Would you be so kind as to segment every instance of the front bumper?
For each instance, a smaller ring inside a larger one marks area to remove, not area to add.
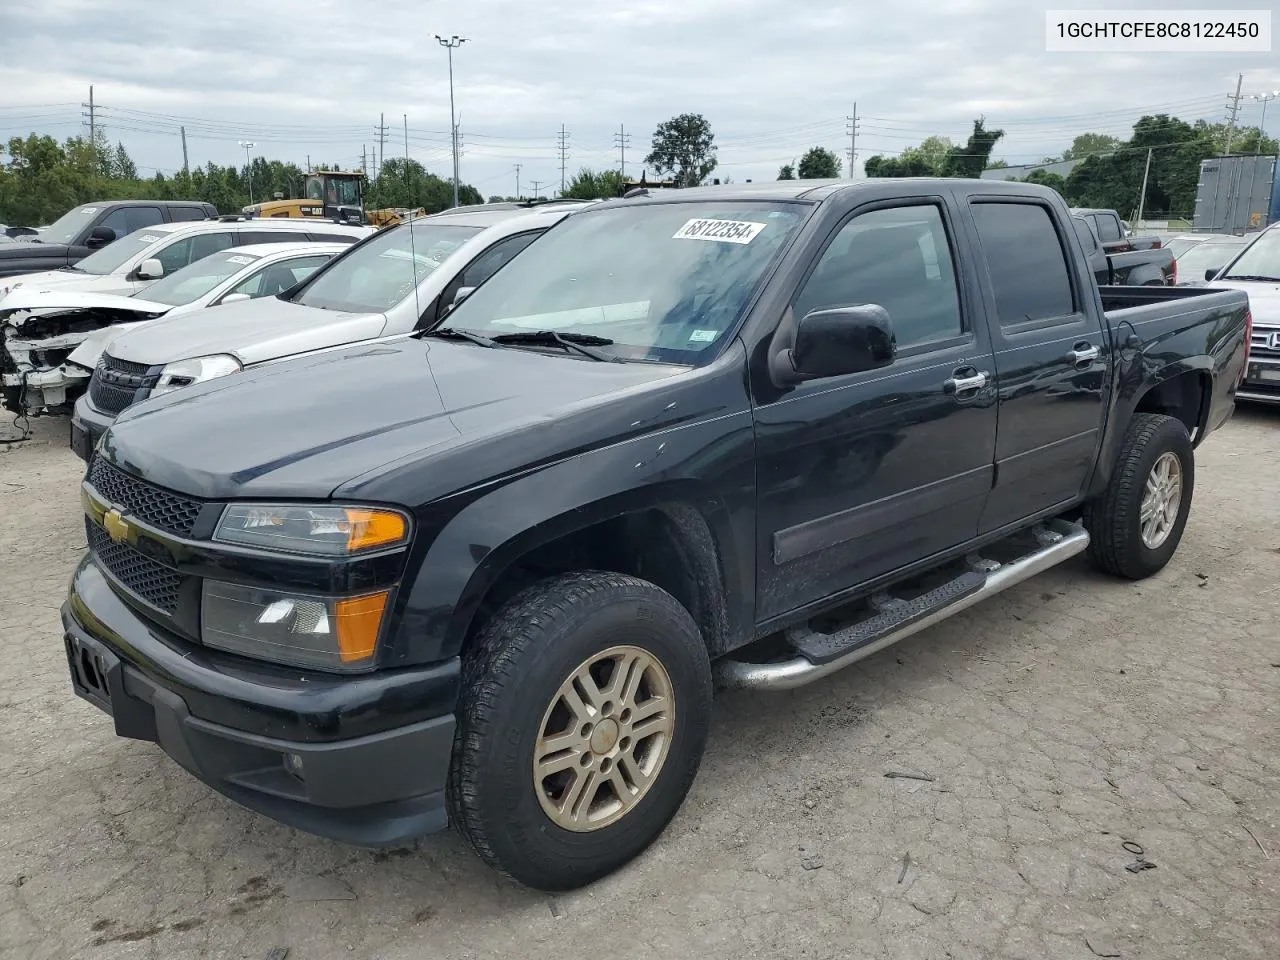
[[[1280,404],[1280,357],[1266,356],[1251,356],[1247,363],[1245,379],[1238,388],[1236,395],[1237,400],[1267,403]]]
[[[369,846],[396,844],[446,827],[445,787],[455,730],[453,711],[459,683],[459,661],[346,678],[282,669],[226,655],[164,635],[115,593],[88,555],[77,568],[62,616],[73,692],[112,716],[117,735],[154,742],[196,778],[246,807],[301,830],[343,842]]]
[[[92,452],[98,441],[114,421],[115,417],[97,410],[90,402],[88,395],[84,394],[76,400],[71,420],[71,433],[70,440],[73,451],[86,463],[90,459]]]

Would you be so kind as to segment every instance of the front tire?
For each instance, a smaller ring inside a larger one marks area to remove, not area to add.
[[[527,886],[550,891],[572,889],[594,881],[630,861],[656,839],[679,808],[698,770],[709,727],[712,695],[710,664],[699,631],[686,609],[657,585],[609,571],[561,575],[523,590],[486,623],[464,660],[458,729],[449,781],[450,816],[483,860]]]
[[[1086,505],[1083,522],[1091,537],[1087,556],[1102,571],[1135,580],[1155,574],[1170,561],[1180,542],[1190,510],[1194,485],[1194,455],[1187,429],[1177,418],[1154,414],[1135,414],[1125,435],[1108,487],[1101,495]]]

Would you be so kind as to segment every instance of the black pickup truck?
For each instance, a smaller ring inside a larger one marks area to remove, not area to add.
[[[611,200],[574,212],[477,289],[462,292],[441,326],[387,341],[337,348],[202,384],[130,408],[98,441],[82,488],[89,550],[75,572],[62,618],[74,692],[111,714],[118,735],[154,741],[195,776],[245,806],[319,835],[364,845],[396,843],[455,823],[485,860],[532,887],[563,890],[620,867],[659,835],[692,784],[707,739],[714,685],[778,689],[810,682],[1081,552],[1111,574],[1142,579],[1170,562],[1192,505],[1195,447],[1230,416],[1245,363],[1247,298],[1241,291],[1097,286],[1058,195],[1031,184],[919,179],[698,188]]]
[[[1096,280],[1100,285],[1133,286],[1172,286],[1178,284],[1178,269],[1176,257],[1172,250],[1160,246],[1135,248],[1130,250],[1108,250],[1100,240],[1090,218],[1073,214],[1072,222]]]
[[[199,201],[120,200],[84,204],[74,208],[49,226],[32,236],[20,236],[15,243],[0,245],[0,278],[68,267],[115,240],[139,229],[161,223],[210,219],[219,216],[213,204]],[[4,284],[0,282],[0,293],[4,293]]]

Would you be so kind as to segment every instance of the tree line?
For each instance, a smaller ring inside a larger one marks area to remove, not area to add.
[[[148,178],[142,177],[123,144],[110,145],[102,135],[92,145],[86,137],[71,137],[60,144],[51,136],[32,133],[28,138],[12,138],[0,151],[0,222],[12,225],[39,225],[49,223],[81,203],[120,199],[202,200],[213,204],[222,214],[237,213],[251,202],[303,197],[306,173],[295,163],[256,157],[242,168],[211,163],[166,175],[161,171]],[[452,206],[452,183],[429,172],[417,160],[388,159],[364,187],[366,208],[403,207],[439,212]],[[460,185],[459,200],[462,204],[482,203],[483,197],[472,185]],[[317,170],[338,169],[337,165],[321,164]]]
[[[242,168],[214,164],[143,179],[122,143],[111,146],[99,130],[97,142],[75,136],[60,144],[47,134],[11,139],[0,155],[0,223],[33,225],[51,222],[72,207],[89,201],[142,198],[203,200],[214,204],[222,214],[237,212],[252,201],[301,197],[306,173],[294,163],[256,157]],[[1080,133],[1060,156],[1044,158],[1045,165],[1067,159],[1080,161],[1067,177],[1040,169],[1024,179],[1056,189],[1071,205],[1112,208],[1125,212],[1137,207],[1144,172],[1148,173],[1144,208],[1151,216],[1191,216],[1201,161],[1224,152],[1276,154],[1278,143],[1256,127],[1233,130],[1201,120],[1190,123],[1161,113],[1138,120],[1128,140],[1094,132]],[[864,163],[867,177],[979,177],[984,170],[1008,166],[991,155],[1005,132],[987,128],[979,117],[965,143],[955,144],[945,136],[931,136],[896,156],[873,155]],[[645,161],[646,169],[682,188],[707,183],[719,166],[712,125],[700,114],[684,112],[656,126]],[[421,208],[432,214],[452,206],[452,185],[413,159],[388,159],[365,185],[366,206]],[[564,198],[603,199],[620,195],[625,183],[619,171],[584,168],[565,184]],[[835,178],[841,176],[842,163],[837,153],[817,145],[778,171],[778,180]],[[460,204],[479,204],[485,199],[472,185],[460,186]],[[495,195],[489,201],[526,199]]]

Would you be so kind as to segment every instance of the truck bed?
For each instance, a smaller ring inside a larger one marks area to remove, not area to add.
[[[1193,301],[1185,304],[1188,308],[1202,308],[1223,307],[1237,302],[1241,299],[1236,291],[1206,287],[1138,286],[1120,286],[1106,285],[1099,287],[1103,308],[1109,316],[1115,312],[1166,304],[1181,300]],[[1119,319],[1133,319],[1128,316]]]

